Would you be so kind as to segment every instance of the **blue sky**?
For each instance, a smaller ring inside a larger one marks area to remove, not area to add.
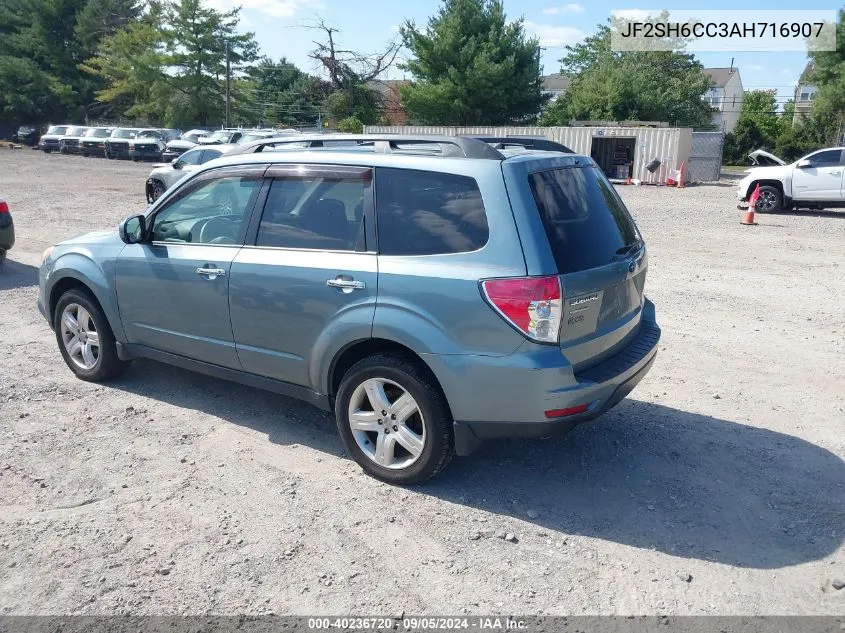
[[[441,4],[440,0],[408,0],[404,2],[393,0],[207,0],[215,8],[228,8],[234,5],[242,5],[243,30],[253,30],[264,53],[274,58],[286,57],[308,72],[316,73],[319,69],[306,55],[318,33],[302,27],[319,16],[342,31],[338,37],[343,47],[360,51],[375,52],[397,34],[397,27],[407,18],[422,26]],[[626,4],[617,0],[504,0],[509,19],[523,17],[528,31],[541,39],[544,73],[558,72],[565,45],[576,42],[592,32],[597,24],[606,20],[612,10],[625,9],[699,8],[704,9],[760,9],[763,22],[767,11],[778,9],[838,9],[842,4],[812,0],[765,0],[750,2],[713,0],[691,3],[668,3],[664,5],[636,1]],[[806,54],[793,52],[747,53],[708,52],[697,55],[705,67],[728,67],[734,57],[734,64],[739,67],[744,89],[773,88],[778,89],[780,103],[792,96],[794,84],[806,63]],[[394,68],[388,76],[401,79],[403,72]]]

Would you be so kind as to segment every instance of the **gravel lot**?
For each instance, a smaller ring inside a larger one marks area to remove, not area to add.
[[[89,230],[115,227],[120,219],[145,207],[143,186],[149,166],[0,149],[0,193],[10,202],[19,238],[0,280],[0,614],[358,613],[372,614],[845,614],[845,590],[834,589],[845,577],[845,212],[758,215],[759,227],[740,227],[732,187],[620,188],[650,246],[649,292],[665,334],[654,369],[626,401],[605,417],[559,440],[492,443],[470,458],[456,459],[439,479],[416,489],[393,488],[368,478],[344,454],[332,418],[300,402],[149,362],[138,362],[117,382],[103,387],[77,381],[61,360],[52,334],[35,308],[39,253],[54,242]]]

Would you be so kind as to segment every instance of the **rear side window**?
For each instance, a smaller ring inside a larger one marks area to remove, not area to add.
[[[478,250],[487,243],[489,236],[487,217],[477,182],[472,177],[436,172],[383,168],[376,170],[376,200],[379,252],[384,255],[425,255],[457,253]]]
[[[363,247],[363,222],[365,198],[368,193],[371,177],[370,171],[366,169],[333,172],[322,170],[304,171],[303,175],[294,174],[273,178],[258,231],[256,245],[268,247],[326,250],[355,251]]]
[[[611,263],[616,258],[618,250],[639,240],[639,234],[629,213],[613,188],[595,167],[570,167],[539,172],[529,175],[529,183],[542,220],[559,273],[563,274],[595,268]]]

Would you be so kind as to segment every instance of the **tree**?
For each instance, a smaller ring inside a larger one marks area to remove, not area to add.
[[[316,48],[309,53],[309,57],[320,63],[327,75],[331,91],[326,98],[326,106],[330,116],[336,123],[344,119],[356,119],[362,124],[374,124],[378,121],[380,102],[377,94],[367,87],[368,82],[375,80],[392,66],[401,47],[399,43],[391,40],[381,52],[367,54],[345,49],[337,42],[336,37],[340,31],[321,20],[307,28],[323,32],[323,39],[314,42]]]
[[[277,62],[265,57],[249,70],[248,76],[241,90],[247,98],[246,109],[253,114],[252,119],[258,118],[260,122],[281,124],[286,126],[314,124],[324,111],[325,86],[319,86],[326,83],[303,72],[284,58]]]
[[[84,117],[84,108],[78,107],[90,98],[89,87],[77,65],[83,56],[74,35],[75,16],[85,6],[85,0],[0,0],[0,85],[0,116],[7,121],[43,122],[54,117],[70,117],[81,121]]]
[[[745,92],[741,109],[739,120],[752,120],[767,139],[775,139],[780,132],[780,119],[777,113],[777,106],[776,102],[777,90],[755,90]]]
[[[577,45],[567,47],[567,54],[561,61],[561,72],[570,76],[572,80],[566,93],[555,101],[541,118],[542,125],[566,125],[571,120],[632,120],[665,121],[676,125],[703,126],[711,123],[712,109],[701,99],[711,84],[710,79],[703,71],[701,64],[691,55],[683,52],[684,41],[679,39],[671,41],[676,50],[611,51],[611,27],[606,23],[597,26],[596,33]]]
[[[96,94],[99,101],[107,103],[122,102],[127,105],[126,115],[178,127],[200,124],[215,125],[224,119],[224,91],[227,45],[233,74],[243,74],[258,56],[257,47],[252,33],[238,34],[239,9],[223,12],[207,7],[199,0],[166,0],[153,4],[145,16],[104,39],[95,56],[82,66],[86,71],[104,79],[106,86]]]
[[[443,5],[435,16],[430,18],[424,31],[409,20],[400,28],[404,44],[414,56],[402,67],[411,72],[416,81],[400,90],[402,101],[412,117],[423,123],[453,125],[495,125],[527,121],[537,115],[547,100],[542,91],[538,40],[526,36],[522,19],[508,22],[501,0],[443,0]]]

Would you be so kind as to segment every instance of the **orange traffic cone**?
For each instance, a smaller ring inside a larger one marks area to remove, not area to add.
[[[745,213],[741,223],[743,225],[758,225],[755,221],[755,213],[756,205],[759,195],[760,186],[758,183],[757,185],[749,198],[749,206]]]
[[[629,176],[626,181],[625,184],[628,185],[632,185],[632,178]]]
[[[686,175],[685,161],[682,163],[679,171],[678,188],[684,188],[684,183]]]

